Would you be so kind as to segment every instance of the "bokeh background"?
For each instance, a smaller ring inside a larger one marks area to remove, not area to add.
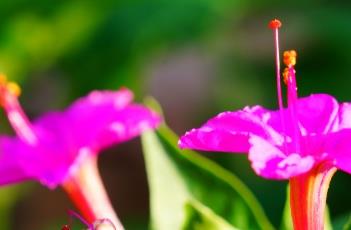
[[[322,92],[332,94],[341,101],[351,101],[351,26],[351,5],[349,1],[316,1],[204,0],[179,0],[175,1],[157,0],[84,1],[14,0],[0,0],[0,70],[22,86],[21,102],[30,117],[34,118],[46,111],[62,109],[75,99],[95,89],[117,89],[123,85],[131,88],[140,102],[147,94],[155,97],[163,107],[167,123],[179,135],[189,129],[200,125],[210,117],[222,111],[239,109],[247,105],[260,104],[270,108],[276,108],[276,98],[272,32],[266,27],[269,20],[276,17],[282,19],[281,40],[281,49],[296,49],[298,53],[297,76],[300,95]],[[148,190],[142,153],[139,138],[110,149],[100,155],[99,163],[101,172],[115,209],[128,229],[147,229],[149,214]],[[51,191],[34,182],[30,182],[0,189],[0,229],[58,229],[68,221],[67,209],[75,210],[62,190]],[[275,225],[279,226],[285,197],[286,181],[265,181],[253,173],[245,155],[203,153],[238,175],[254,192],[263,205],[269,217]],[[349,214],[351,209],[349,191],[351,187],[351,176],[338,172],[332,181],[328,199],[332,219]],[[12,133],[2,112],[0,129],[2,133]]]

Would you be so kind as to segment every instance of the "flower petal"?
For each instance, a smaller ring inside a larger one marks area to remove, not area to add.
[[[251,147],[249,151],[249,159],[252,163],[252,167],[257,174],[263,177],[270,179],[287,179],[300,174],[306,172],[312,168],[314,164],[314,160],[312,156],[302,156],[297,153],[284,154],[282,150],[276,146],[262,138],[253,134],[250,138]]]
[[[332,96],[325,94],[315,94],[303,98],[299,98],[297,102],[298,120],[302,135],[321,134],[333,131],[337,131],[339,128],[339,122],[338,114],[339,106],[337,101]],[[288,136],[292,136],[293,126],[291,115],[289,109],[284,109],[280,111],[269,112],[270,116],[267,116],[267,110],[259,106],[257,106],[252,112],[259,117],[270,126],[279,132],[284,133]],[[349,111],[350,112],[351,108],[345,108],[345,112]],[[284,118],[284,125],[281,120],[281,119],[282,115]],[[342,116],[345,118],[343,119],[346,123],[346,116]],[[349,125],[351,126],[351,121],[349,121]]]
[[[351,103],[342,103],[341,105],[340,103],[339,114],[339,130],[346,128],[351,128]]]
[[[85,114],[83,118],[78,114],[74,114],[71,118],[73,121],[73,132],[79,136],[80,145],[83,147],[88,147],[92,149],[96,152],[103,148],[129,140],[139,135],[144,131],[148,129],[152,129],[157,127],[161,120],[161,118],[154,112],[144,106],[135,104],[131,104],[122,109],[106,108],[101,109],[100,115],[96,117],[91,114]],[[100,110],[100,108],[96,108],[96,110]]]
[[[133,98],[133,94],[129,89],[125,88],[122,88],[117,91],[111,91],[107,90],[103,91],[98,91],[98,90],[90,92],[88,95],[77,100],[68,108],[70,111],[75,112],[89,111],[89,108],[93,108],[96,106],[102,107],[105,105],[109,107],[112,105],[117,108],[122,108],[126,106],[132,102]]]
[[[123,89],[116,92],[110,91],[96,91],[78,100],[74,103],[66,110],[62,112],[53,112],[46,114],[33,122],[34,131],[38,140],[35,144],[26,143],[17,138],[13,138],[12,144],[11,148],[0,148],[1,151],[8,152],[10,158],[17,156],[15,165],[27,176],[38,180],[49,188],[53,188],[60,184],[74,168],[78,167],[85,155],[97,154],[101,149],[130,139],[138,135],[147,128],[155,128],[160,122],[161,118],[155,113],[144,106],[130,103],[132,98],[132,94],[128,89]]]
[[[344,130],[334,133],[329,134],[326,138],[325,145],[325,151],[327,155],[327,159],[329,160],[340,169],[350,174],[351,174],[351,129],[344,129]]]
[[[194,129],[188,132],[183,136],[180,139],[178,143],[181,148],[188,148],[202,150],[232,152],[247,152],[250,147],[249,141],[248,141],[250,134],[254,134],[275,143],[280,144],[283,140],[281,136],[277,133],[269,126],[264,123],[260,118],[253,113],[254,109],[246,108],[244,110],[233,112],[224,112],[211,119],[204,125],[198,129]],[[266,110],[268,115],[270,111]]]
[[[297,107],[298,111],[298,119],[301,125],[304,129],[306,134],[317,133],[315,134],[322,133],[328,133],[326,132],[336,131],[338,127],[334,120],[337,118],[339,106],[337,100],[331,96],[326,94],[314,94],[316,95],[311,95],[307,97],[299,99]]]
[[[4,137],[0,137],[0,185],[4,185],[18,182],[30,179],[30,177],[22,167],[15,153],[16,151],[17,145],[15,142],[15,138]]]

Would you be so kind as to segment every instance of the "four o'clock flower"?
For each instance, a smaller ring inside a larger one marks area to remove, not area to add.
[[[274,30],[278,98],[279,110],[275,111],[267,109],[261,106],[246,107],[240,110],[232,112],[224,112],[211,119],[200,128],[191,130],[179,139],[179,147],[201,150],[241,153],[248,152],[248,157],[255,172],[262,177],[270,179],[290,179],[290,199],[292,216],[294,228],[298,230],[323,230],[325,203],[330,180],[337,168],[351,174],[351,103],[338,103],[332,96],[325,94],[316,94],[302,98],[298,98],[295,74],[296,51],[286,51],[283,56],[286,67],[283,73],[283,79],[287,87],[287,107],[284,108],[281,92],[281,85],[278,34],[278,29],[281,25],[280,20],[272,20],[269,25]]]
[[[94,91],[75,102],[64,111],[60,112],[51,112],[42,116],[33,122],[29,121],[18,102],[19,88],[16,84],[6,81],[5,77],[0,75],[0,104],[4,109],[9,120],[17,135],[16,137],[0,136],[0,185],[19,182],[26,180],[36,180],[51,189],[61,185],[80,210],[86,220],[91,223],[98,219],[109,218],[118,229],[124,229],[113,209],[106,193],[97,169],[97,156],[101,150],[115,144],[126,141],[137,136],[146,129],[155,128],[160,121],[160,117],[152,111],[141,105],[132,102],[133,96],[132,92],[124,88],[117,91]]]

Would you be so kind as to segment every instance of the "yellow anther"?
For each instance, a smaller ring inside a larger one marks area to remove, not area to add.
[[[21,92],[21,88],[20,87],[17,83],[13,82],[8,82],[7,84],[7,88],[11,93],[17,97],[20,96]]]
[[[21,89],[17,83],[13,82],[9,82],[7,79],[6,75],[2,73],[0,73],[0,88],[1,94],[4,94],[9,93],[17,97],[21,94]],[[3,95],[0,95],[0,97],[3,97]]]
[[[286,66],[290,67],[295,66],[296,62],[296,60],[297,54],[295,50],[291,50],[289,51],[285,51],[283,54],[283,61]]]

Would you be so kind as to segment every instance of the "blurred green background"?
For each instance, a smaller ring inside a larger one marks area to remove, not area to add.
[[[6,73],[10,79],[19,82],[23,90],[21,101],[30,117],[34,118],[43,112],[54,109],[62,109],[77,97],[82,96],[94,89],[117,89],[123,85],[131,88],[140,102],[145,95],[152,95],[162,104],[168,125],[180,135],[189,129],[200,125],[210,117],[222,111],[239,109],[247,105],[260,104],[270,108],[276,108],[276,98],[272,33],[266,25],[273,18],[280,18],[283,23],[281,31],[281,49],[297,49],[298,55],[296,70],[300,96],[320,92],[332,94],[340,101],[351,101],[351,54],[351,3],[347,1],[304,1],[184,0],[173,1],[159,0],[84,1],[12,0],[1,0],[0,5],[0,71]],[[100,169],[112,201],[127,229],[147,229],[149,213],[148,190],[139,139],[105,151],[100,158]],[[51,191],[36,183],[30,183],[0,189],[0,229],[58,229],[68,221],[67,209],[74,209],[61,189]],[[278,227],[284,203],[286,182],[262,180],[253,173],[245,155],[206,153],[206,155],[237,174],[254,192],[262,203],[270,219]],[[331,183],[328,200],[332,218],[349,213],[351,201],[348,192],[351,185],[351,177],[339,171]],[[11,132],[3,114],[1,128],[3,133]]]

